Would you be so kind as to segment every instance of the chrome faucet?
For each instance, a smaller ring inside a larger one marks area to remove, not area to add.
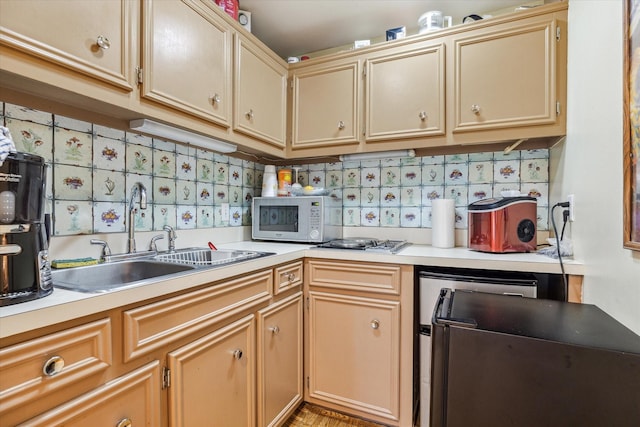
[[[162,229],[168,233],[168,239],[169,243],[168,244],[168,248],[169,252],[175,252],[175,239],[177,239],[177,236],[174,229],[170,226],[169,225],[165,225]]]
[[[139,205],[141,210],[146,209],[147,205],[147,198],[146,189],[142,183],[138,182],[133,185],[131,192],[131,195],[129,203],[128,220],[129,223],[127,253],[132,253],[136,252],[136,247],[134,235],[135,231],[134,219],[135,209],[134,200],[139,197]]]

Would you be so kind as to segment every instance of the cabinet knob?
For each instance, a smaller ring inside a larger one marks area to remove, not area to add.
[[[103,50],[108,50],[110,47],[110,43],[109,39],[101,35],[99,35],[96,40],[96,43],[99,48]]]
[[[233,350],[233,355],[234,359],[239,360],[242,358],[243,354],[242,350],[238,349],[237,348],[234,352]]]
[[[219,94],[215,93],[214,95],[210,96],[210,99],[213,104],[219,104],[221,101],[221,96],[220,98]]]
[[[339,130],[343,130],[345,128],[345,124],[342,120],[338,122],[338,128]]]
[[[121,420],[116,424],[116,427],[132,427],[132,423],[130,419],[129,418],[125,418]]]
[[[251,109],[246,113],[245,114],[246,118],[249,120],[253,120],[254,116],[253,110]]]
[[[480,106],[476,104],[473,104],[471,107],[471,112],[473,112],[475,114],[479,114],[480,112]]]
[[[295,281],[296,277],[294,273],[283,273],[283,275],[286,279],[287,281],[291,283]]]
[[[275,326],[267,328],[273,333],[271,334],[275,335],[279,334],[279,328],[277,325]]]
[[[380,321],[377,319],[373,319],[375,320],[372,320],[370,324],[371,324],[372,329],[376,330],[379,329],[380,325]]]
[[[419,117],[421,121],[425,121],[427,118],[428,117],[426,112],[425,111],[421,111],[418,115],[418,117]]]
[[[63,358],[59,356],[53,356],[47,360],[43,366],[43,371],[44,375],[49,376],[53,376],[59,373],[63,370],[65,363]]]

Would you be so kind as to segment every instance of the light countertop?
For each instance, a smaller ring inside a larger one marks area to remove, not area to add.
[[[472,251],[463,247],[447,249],[434,248],[428,245],[412,245],[405,248],[397,254],[381,254],[362,251],[352,251],[316,248],[312,245],[247,241],[217,245],[221,249],[235,249],[274,252],[275,255],[212,269],[189,272],[176,278],[160,279],[152,283],[104,293],[89,294],[56,288],[52,294],[40,299],[0,308],[0,339],[17,334],[138,302],[191,289],[207,283],[213,283],[252,271],[267,268],[307,257],[373,262],[418,265],[536,272],[543,273],[561,273],[558,260],[534,253],[502,254],[491,254]],[[573,275],[584,275],[584,267],[581,262],[569,259],[563,259],[565,273]]]

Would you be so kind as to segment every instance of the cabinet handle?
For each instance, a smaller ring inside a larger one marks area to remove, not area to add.
[[[287,281],[291,283],[295,281],[296,277],[294,273],[282,273],[282,274],[286,279]]]
[[[339,130],[343,130],[345,128],[345,124],[342,120],[338,122],[338,128]]]
[[[251,109],[246,113],[245,114],[246,118],[249,120],[253,120],[254,116],[253,110]]]
[[[130,419],[129,418],[125,418],[121,420],[116,424],[116,427],[131,427],[132,425],[132,423]]]
[[[215,93],[214,95],[210,96],[210,100],[211,100],[213,104],[219,104],[221,101],[221,96],[220,98],[219,94]]]
[[[273,335],[278,335],[280,330],[279,331],[279,327],[277,325],[275,326],[267,328],[272,332]]]
[[[110,43],[109,39],[101,35],[97,37],[96,43],[99,48],[103,50],[108,50],[110,47]]]
[[[475,114],[479,114],[480,112],[480,106],[476,104],[473,104],[471,107],[471,111]]]
[[[371,321],[371,325],[372,329],[376,330],[379,329],[380,325],[380,321],[377,319],[375,319]]]
[[[63,358],[59,356],[53,356],[47,360],[43,366],[43,371],[44,375],[49,376],[53,376],[59,373],[63,370],[65,363]]]
[[[421,111],[418,116],[419,117],[421,121],[425,121],[427,118],[427,113],[425,111]]]
[[[242,358],[243,354],[242,350],[238,349],[236,349],[233,353],[233,355],[234,359],[239,360]]]

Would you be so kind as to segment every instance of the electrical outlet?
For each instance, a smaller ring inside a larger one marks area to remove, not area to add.
[[[575,222],[575,198],[573,194],[569,194],[567,198],[569,205],[569,221],[573,222],[574,220]]]
[[[221,220],[224,221],[229,221],[230,215],[230,207],[229,203],[222,203],[221,206]]]

